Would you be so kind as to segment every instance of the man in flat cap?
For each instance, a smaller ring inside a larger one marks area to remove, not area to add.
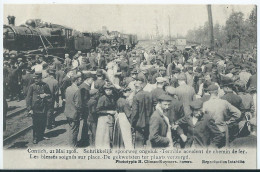
[[[237,120],[241,117],[241,113],[240,110],[227,101],[219,98],[218,95],[218,86],[214,84],[213,84],[208,87],[208,91],[210,95],[210,99],[203,104],[203,111],[210,114],[212,116],[220,130],[222,132],[226,134],[226,143],[224,144],[228,145],[230,140],[231,142],[237,134],[238,132],[238,125]]]
[[[44,137],[44,133],[46,125],[47,115],[48,105],[50,102],[50,96],[51,92],[49,86],[45,83],[42,80],[42,73],[40,72],[35,72],[35,78],[34,76],[35,83],[31,84],[29,88],[26,99],[26,104],[28,112],[32,115],[33,123],[33,143],[36,144],[43,139],[47,139]]]
[[[79,131],[80,122],[82,111],[81,112],[82,109],[80,103],[80,95],[79,86],[82,82],[82,80],[81,75],[77,74],[75,75],[73,75],[71,79],[72,81],[72,85],[67,88],[66,91],[66,101],[64,114],[67,118],[67,120],[69,124],[68,138],[68,142],[69,146],[73,147],[77,147],[78,145],[77,139]]]
[[[150,131],[149,137],[151,144],[153,148],[164,147],[173,147],[172,135],[171,130],[171,126],[167,114],[168,116],[168,110],[169,110],[172,99],[169,95],[163,94],[162,95],[158,97],[158,106],[157,104],[156,109],[153,113],[150,120],[149,125],[149,133]]]
[[[199,100],[191,101],[190,105],[192,112],[190,115],[185,116],[176,122],[177,126],[177,131],[181,138],[184,143],[185,141],[185,148],[196,148],[213,146],[214,147],[219,147],[223,146],[221,145],[223,141],[224,135],[219,129],[215,123],[215,121],[209,114],[205,113],[203,113],[202,108],[203,102]],[[185,134],[184,130],[188,131]],[[175,126],[172,127],[175,128]]]
[[[51,100],[48,108],[47,117],[47,129],[51,129],[55,127],[55,121],[54,112],[55,102],[57,106],[59,103],[59,89],[58,82],[55,78],[55,69],[51,68],[47,70],[48,74],[48,77],[44,78],[43,81],[44,82],[49,86],[51,93]]]
[[[132,107],[131,124],[135,134],[135,142],[134,144],[135,148],[142,148],[145,146],[149,136],[149,121],[153,111],[151,94],[150,96],[149,92],[143,90],[145,84],[145,78],[141,77],[137,77],[137,81],[135,83],[135,93],[136,93],[133,99]]]

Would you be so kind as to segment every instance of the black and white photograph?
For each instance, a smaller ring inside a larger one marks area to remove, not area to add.
[[[189,168],[198,169],[227,168],[231,169],[244,168],[257,169],[257,8],[256,4],[175,4],[77,4],[69,4],[23,4],[7,3],[3,4],[3,95],[3,167],[9,169],[109,169],[113,168],[122,169],[182,169]]]

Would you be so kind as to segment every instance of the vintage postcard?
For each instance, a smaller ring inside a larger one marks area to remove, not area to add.
[[[3,169],[10,169],[257,169],[257,13],[257,4],[252,2],[247,4],[212,4],[208,2],[197,4],[193,2],[182,4],[167,3],[148,4],[116,3],[110,4],[76,3],[64,4],[60,2],[52,3],[32,4],[10,3],[6,1],[3,5],[2,28],[3,77]]]

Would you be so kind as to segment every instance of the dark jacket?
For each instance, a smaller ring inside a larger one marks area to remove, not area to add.
[[[196,147],[207,147],[210,145],[218,147],[223,140],[224,136],[224,135],[219,129],[216,125],[214,119],[209,116],[208,114],[204,114],[201,118],[200,117],[195,125],[193,125],[192,117],[193,119],[192,115],[189,115],[185,116],[179,120],[177,122],[179,126],[177,129],[179,135],[184,134],[183,129],[187,129],[187,133],[185,133],[187,136],[187,140],[185,144],[185,147],[190,147],[193,145]]]
[[[51,92],[48,85],[45,83],[41,81],[41,82],[30,85],[27,95],[26,100],[27,109],[28,111],[33,110],[33,113],[36,114],[43,114],[47,112],[47,108],[49,101],[48,97],[42,98],[41,99],[40,94],[45,94],[43,93],[50,95],[51,93]]]
[[[152,114],[153,110],[152,103],[152,99],[150,93],[145,91],[141,90],[134,96],[132,106],[132,115],[131,119],[132,127],[136,129],[137,130],[141,130],[148,126],[149,124],[150,117]]]
[[[82,116],[85,120],[86,119],[89,113],[88,106],[88,104],[87,104],[90,98],[90,94],[89,92],[91,88],[91,86],[86,84],[86,83],[83,82],[79,87],[80,93],[80,107],[82,108],[81,112],[82,110]]]
[[[149,138],[151,142],[151,144],[153,148],[158,147],[167,147],[169,144],[170,140],[166,137],[168,128],[167,122],[165,120],[162,113],[158,110],[156,110],[152,115],[149,124],[149,129],[150,135],[149,133]]]

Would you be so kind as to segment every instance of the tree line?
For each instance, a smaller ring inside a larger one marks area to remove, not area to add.
[[[214,46],[216,51],[223,51],[227,52],[231,50],[237,50],[242,51],[249,50],[249,51],[256,47],[257,43],[257,10],[255,6],[247,19],[242,12],[232,12],[226,21],[225,25],[221,25],[217,23],[213,25],[214,42]],[[205,21],[204,25],[196,29],[189,30],[186,36],[187,41],[193,43],[197,43],[205,45],[210,47],[209,32],[209,23]]]

